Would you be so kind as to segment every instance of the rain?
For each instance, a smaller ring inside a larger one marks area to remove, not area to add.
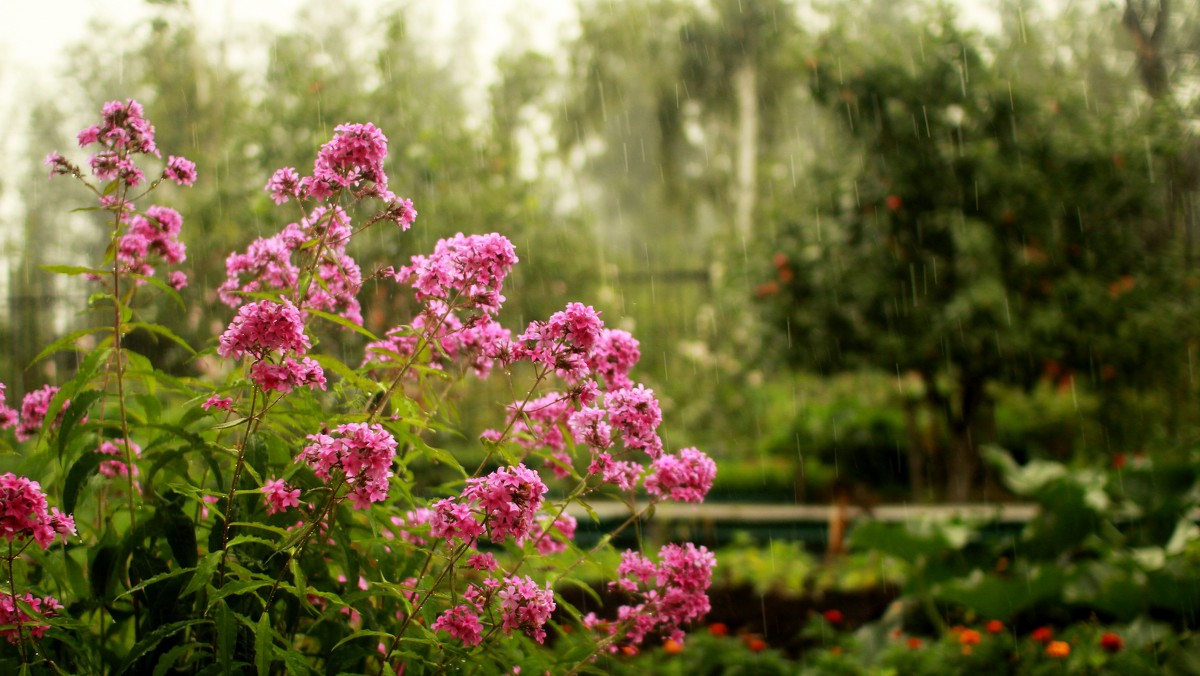
[[[208,661],[283,674],[311,656],[320,669],[488,672],[502,665],[559,673],[943,673],[991,668],[1014,674],[1093,668],[1115,673],[1185,673],[1196,664],[1200,487],[1200,396],[1192,359],[1200,338],[1197,254],[1200,9],[1163,0],[1101,2],[813,0],[463,0],[442,4],[120,0],[102,16],[83,1],[20,8],[0,34],[0,148],[10,157],[0,176],[0,470],[41,481],[52,504],[80,507],[78,538],[56,550],[9,552],[3,577],[18,633],[0,644],[0,663],[55,671],[115,668],[196,671]],[[135,246],[105,197],[118,188],[85,186],[45,158],[52,151],[88,170],[82,135],[106,101],[143,104],[162,152],[137,192],[182,213],[188,283],[171,285],[164,260],[118,283]],[[332,217],[305,191],[274,198],[268,184],[283,166],[307,175],[349,122],[385,133],[387,179],[337,193],[354,236],[329,246]],[[403,492],[361,517],[333,497],[356,482],[320,486],[325,470],[290,461],[317,437],[352,439],[356,424],[384,426],[399,439],[390,484]],[[232,366],[216,351],[237,310],[216,293],[224,281],[255,302],[334,297],[341,274],[351,279],[361,317],[331,301],[302,316],[309,345]],[[654,602],[622,551],[657,565],[674,546],[713,555],[706,610],[639,635],[620,615]],[[478,245],[463,234],[498,233],[516,250],[504,288],[437,295],[411,281],[445,247]],[[627,385],[583,338],[578,354],[538,364],[535,347],[567,312],[577,331],[595,311],[608,334],[628,331],[640,357]],[[285,255],[311,258],[280,289],[239,278],[232,261],[287,227],[316,238]],[[545,500],[539,534],[506,538],[472,490],[533,468],[513,506]],[[412,515],[452,500],[473,511],[507,577],[471,587],[489,571],[465,564],[472,546]],[[318,506],[296,535],[277,519],[255,534],[239,520],[202,525],[199,510],[240,509],[279,474],[270,511]],[[254,370],[298,364],[310,346],[322,384],[287,409]],[[40,569],[31,589],[64,597],[61,622],[18,613],[17,577]],[[200,614],[184,619],[141,599],[149,586],[175,577]],[[619,402],[638,384],[653,397],[630,408],[657,421],[650,450],[620,423]],[[116,543],[116,529],[175,522],[177,511],[191,539]],[[200,401],[249,392],[249,408],[201,430]],[[323,515],[356,539],[313,569]],[[338,626],[304,656],[283,637],[316,617]],[[373,199],[412,199],[413,226],[384,230]],[[133,641],[93,631],[81,658],[64,655],[79,626],[124,622]],[[119,450],[125,492],[101,482],[108,459],[79,460],[104,442]],[[610,452],[574,416],[594,408],[621,439]],[[174,154],[196,162],[194,187],[156,175]],[[540,621],[497,620],[500,585]],[[512,339],[504,350],[462,337],[494,323]],[[687,475],[686,496],[654,484],[674,470]],[[233,547],[262,546],[262,563],[240,560]],[[44,395],[35,435],[21,424]],[[126,372],[154,379],[124,392]],[[157,611],[171,633],[150,635]],[[119,555],[105,582],[88,581]],[[95,368],[94,399],[80,377]],[[247,592],[221,588],[239,574]],[[500,638],[521,635],[511,656]]]

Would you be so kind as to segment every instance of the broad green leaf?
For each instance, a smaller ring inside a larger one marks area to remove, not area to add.
[[[74,513],[79,494],[86,481],[97,472],[100,464],[108,457],[97,453],[83,453],[72,465],[63,484],[62,508],[67,513]]]
[[[201,589],[211,580],[212,576],[215,572],[222,555],[222,551],[213,551],[203,557],[199,562],[192,578],[180,595],[185,597]]]
[[[70,349],[74,349],[76,342],[81,338],[90,334],[100,332],[112,332],[111,327],[105,326],[98,326],[81,329],[73,332],[53,342],[39,353],[26,367],[28,369],[35,365],[44,359],[58,352]]]
[[[122,674],[142,656],[159,644],[162,640],[189,627],[211,623],[206,619],[200,618],[174,622],[158,628],[148,634],[132,647],[119,667],[115,670],[115,674]]]
[[[47,272],[71,276],[75,276],[88,274],[99,275],[111,275],[113,271],[82,266],[58,265],[40,265],[40,269]]]
[[[380,340],[373,333],[363,327],[348,320],[338,315],[306,307],[305,312],[318,317],[342,327],[360,334],[364,336],[373,342]]]
[[[273,654],[272,648],[273,644],[269,609],[262,612],[255,631],[255,664],[258,676],[268,676]]]
[[[129,330],[141,329],[153,334],[167,339],[173,342],[187,350],[189,354],[195,354],[195,350],[183,339],[166,327],[161,325],[139,322],[133,322],[126,325]]]

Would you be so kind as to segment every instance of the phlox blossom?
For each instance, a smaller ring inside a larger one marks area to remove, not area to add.
[[[694,448],[685,448],[680,451],[678,455],[664,454],[654,461],[650,467],[650,472],[645,481],[646,491],[652,495],[664,497],[683,502],[702,502],[712,485],[717,471],[716,463],[704,453]]]
[[[264,501],[266,505],[266,510],[268,515],[285,512],[291,507],[299,507],[300,489],[294,488],[281,479],[271,479],[264,483],[261,490],[264,495]]]

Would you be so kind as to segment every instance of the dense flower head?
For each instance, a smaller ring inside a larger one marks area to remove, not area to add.
[[[243,305],[232,322],[219,339],[218,354],[223,357],[237,359],[248,353],[259,360],[272,351],[293,352],[299,355],[305,354],[311,345],[309,339],[304,333],[304,323],[297,308],[289,301],[276,302],[265,300]]]
[[[112,150],[122,150],[132,153],[152,154],[159,157],[159,152],[155,144],[155,129],[144,116],[144,111],[141,105],[132,98],[125,101],[109,101],[102,106],[102,123],[82,129],[76,137],[81,148],[97,143],[104,148]]]
[[[514,440],[527,449],[546,448],[556,451],[562,451],[567,447],[561,426],[566,424],[572,411],[570,398],[561,393],[550,393],[524,404],[514,403],[509,406],[509,422]]]
[[[640,384],[635,387],[613,390],[606,393],[604,400],[609,416],[609,421],[613,428],[621,432],[624,445],[630,449],[643,451],[652,458],[658,458],[662,450],[662,443],[657,433],[657,429],[662,420],[661,410],[652,390],[646,388]]]
[[[395,439],[380,424],[349,423],[338,426],[331,434],[314,434],[307,437],[313,443],[303,449],[296,461],[308,464],[319,478],[326,481],[331,480],[333,471],[340,471],[350,485],[351,491],[349,496],[356,509],[364,509],[374,502],[380,502],[387,498],[392,473],[391,468],[397,446]]]
[[[5,394],[6,386],[0,382],[0,429],[6,429],[17,425],[19,417],[17,411],[7,406]]]
[[[1120,635],[1113,632],[1104,632],[1099,639],[1099,644],[1106,652],[1115,653],[1121,651],[1124,646],[1124,642]]]
[[[60,389],[58,387],[47,385],[37,390],[27,393],[23,399],[19,420],[14,433],[18,440],[25,441],[37,435],[43,424],[51,402]],[[62,410],[66,409],[71,401],[63,401]],[[61,418],[61,410],[55,422]]]
[[[54,617],[57,611],[63,610],[62,604],[53,596],[35,597],[29,592],[15,598],[11,593],[0,592],[0,625],[7,627],[0,630],[0,635],[13,644],[29,639],[40,640],[51,626],[30,615],[17,601],[18,600],[29,606],[32,611],[42,618]]]
[[[501,542],[510,535],[518,540],[527,537],[535,526],[534,516],[540,507],[547,488],[536,471],[521,464],[514,467],[501,467],[486,476],[467,479],[467,485],[460,498],[465,502],[476,504],[484,516],[483,522],[493,542]]]
[[[504,581],[504,585],[497,594],[501,604],[502,627],[508,635],[515,629],[523,631],[539,643],[543,643],[546,636],[544,626],[557,606],[548,582],[543,590],[529,577],[508,576]]]
[[[642,465],[632,461],[613,459],[609,453],[594,453],[588,468],[588,475],[600,475],[602,483],[614,485],[621,491],[629,492],[635,489],[645,469]]]
[[[683,638],[682,625],[699,619],[711,609],[706,591],[711,583],[712,571],[716,564],[714,555],[705,548],[686,543],[685,545],[668,544],[660,549],[658,565],[638,552],[626,551],[618,568],[618,579],[611,585],[635,596],[638,602],[619,606],[618,619],[627,630],[621,640],[635,646],[641,643],[648,634],[656,632],[682,644]],[[611,635],[615,630],[594,619],[587,626],[608,628]]]
[[[339,188],[351,188],[364,181],[372,181],[375,185],[374,192],[381,196],[387,194],[388,179],[383,167],[383,162],[387,154],[387,137],[371,123],[348,123],[335,126],[335,136],[322,146],[315,161],[312,177],[303,179],[302,184],[309,195],[318,200],[323,199]]]
[[[501,292],[504,280],[518,260],[511,242],[498,233],[465,236],[458,232],[454,237],[439,240],[431,254],[412,256],[411,265],[402,268],[394,274],[397,281],[411,284],[421,302],[431,299],[449,300],[455,298],[458,302],[491,314],[497,313],[505,299]]]
[[[432,536],[450,541],[456,539],[469,543],[474,543],[484,532],[484,527],[475,517],[470,505],[448,498],[437,501],[433,506],[433,515],[430,521],[430,531]]]
[[[300,489],[294,488],[281,479],[271,479],[264,483],[261,489],[264,496],[264,501],[266,505],[266,510],[268,515],[285,512],[291,507],[299,507]]]
[[[298,361],[290,357],[286,357],[278,364],[265,360],[254,363],[250,372],[250,379],[265,392],[276,391],[285,394],[297,387],[307,386],[311,389],[326,390],[326,380],[321,366],[314,360],[308,357],[303,357]]]
[[[168,158],[167,164],[163,173],[163,177],[176,183],[181,186],[192,186],[196,179],[196,167],[195,163],[183,157],[171,155]]]
[[[300,176],[293,167],[284,167],[277,170],[268,181],[264,189],[270,191],[275,204],[279,205],[299,196],[300,192]]]
[[[598,312],[591,307],[578,303],[569,303],[564,310],[553,314],[547,321],[535,321],[530,323],[524,333],[518,337],[515,357],[553,369],[557,375],[570,383],[578,383],[591,375],[588,359],[593,347],[597,344],[603,325]]]
[[[602,451],[612,447],[612,426],[606,421],[607,413],[601,408],[589,407],[570,413],[568,420],[568,425],[574,441],[578,445],[585,445]]]
[[[432,631],[446,631],[451,637],[459,639],[467,646],[476,646],[482,641],[482,626],[474,609],[467,605],[460,604],[444,612],[431,626]]]
[[[178,265],[186,259],[186,245],[178,239],[182,226],[182,218],[178,212],[170,208],[154,205],[147,209],[145,215],[135,215],[130,219],[128,231],[119,238],[117,256],[126,271],[148,276],[154,274],[155,270],[150,264],[150,256],[153,255],[172,265]]]
[[[592,373],[604,378],[607,389],[612,390],[632,387],[634,383],[629,379],[629,374],[640,359],[639,343],[629,332],[619,329],[602,329],[597,342],[587,359],[587,364]]]
[[[467,558],[466,565],[474,570],[487,572],[495,570],[499,568],[499,564],[492,552],[475,554]]]
[[[103,460],[98,469],[101,475],[111,478],[128,476],[129,472],[129,467],[125,460],[127,454],[125,450],[126,444],[134,457],[140,457],[141,447],[132,441],[127,442],[121,439],[106,440],[94,451],[99,454],[111,456],[119,459]],[[137,466],[133,466],[134,477],[138,474]]]
[[[1048,643],[1045,649],[1045,655],[1050,658],[1055,659],[1065,659],[1070,655],[1071,649],[1070,644],[1064,641],[1059,641],[1055,640]]]
[[[672,500],[687,502],[702,502],[713,484],[717,470],[716,463],[704,453],[694,448],[684,448],[676,455],[664,454],[653,462],[644,484],[647,492],[652,495],[666,497]]]
[[[46,497],[38,482],[9,473],[0,475],[0,533],[10,542],[18,538],[31,538],[44,549],[48,548],[58,534],[65,536],[75,534],[75,526],[73,518],[54,509],[48,509]]]

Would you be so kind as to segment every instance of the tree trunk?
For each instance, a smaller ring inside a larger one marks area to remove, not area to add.
[[[757,194],[757,173],[759,118],[756,68],[749,59],[741,63],[733,73],[732,84],[737,105],[737,148],[735,200],[735,228],[744,243],[749,240],[752,230],[755,202]]]

